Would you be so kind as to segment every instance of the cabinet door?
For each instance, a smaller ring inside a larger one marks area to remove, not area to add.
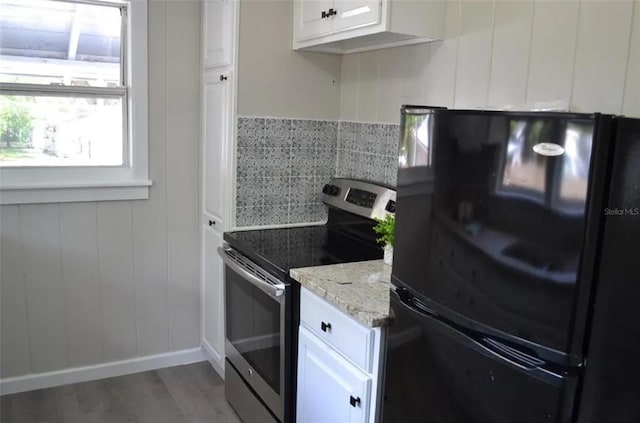
[[[209,72],[204,75],[204,106],[203,114],[204,120],[203,124],[204,150],[203,178],[204,212],[215,219],[218,226],[225,222],[224,209],[224,187],[230,183],[228,176],[230,169],[227,158],[227,150],[230,143],[230,133],[228,124],[230,111],[229,94],[232,76],[230,72],[222,73]]]
[[[296,0],[294,4],[294,22],[296,38],[298,41],[317,37],[327,35],[331,33],[332,17],[322,17],[323,12],[328,12],[333,6],[333,0]]]
[[[330,422],[367,423],[370,397],[371,379],[343,358],[330,347],[304,328],[300,326],[299,333],[297,405],[297,423],[319,423]]]
[[[234,26],[232,8],[234,7],[233,0],[207,0],[203,2],[203,22],[202,33],[203,55],[203,65],[205,68],[226,66],[231,64],[232,54],[232,35]]]
[[[334,7],[338,14],[333,19],[333,33],[371,25],[378,24],[381,18],[381,0],[335,0]]]
[[[203,264],[203,336],[205,341],[222,357],[224,357],[224,286],[223,271],[224,267],[222,261],[217,252],[217,248],[223,244],[222,233],[205,225],[203,229],[204,233]]]

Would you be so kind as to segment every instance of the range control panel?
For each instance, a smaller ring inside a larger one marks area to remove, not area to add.
[[[373,208],[374,203],[377,197],[377,194],[370,192],[354,188],[350,188],[346,198],[347,202],[363,207],[369,208]]]
[[[323,202],[329,206],[372,219],[378,218],[383,219],[388,213],[395,214],[396,204],[396,191],[392,188],[378,183],[354,179],[344,178],[333,178],[323,189]]]

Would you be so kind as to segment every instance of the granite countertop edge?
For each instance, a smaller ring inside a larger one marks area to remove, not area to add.
[[[290,276],[304,287],[325,300],[362,324],[371,328],[386,326],[391,322],[389,307],[389,291],[390,267],[383,264],[382,259],[364,262],[348,263],[300,268],[290,270]]]

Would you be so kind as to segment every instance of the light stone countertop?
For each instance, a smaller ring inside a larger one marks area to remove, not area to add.
[[[377,327],[386,325],[390,321],[389,306],[389,297],[391,266],[385,265],[382,260],[369,261],[291,269],[289,275],[303,286],[368,327]]]

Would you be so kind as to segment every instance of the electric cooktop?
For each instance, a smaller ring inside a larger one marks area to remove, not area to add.
[[[323,188],[323,202],[329,206],[328,221],[325,225],[226,232],[223,238],[229,245],[248,257],[278,277],[287,276],[290,269],[323,265],[381,259],[383,255],[383,251],[376,241],[376,235],[373,230],[376,218],[383,218],[386,214],[395,212],[395,191],[387,186],[360,180],[337,178]]]

